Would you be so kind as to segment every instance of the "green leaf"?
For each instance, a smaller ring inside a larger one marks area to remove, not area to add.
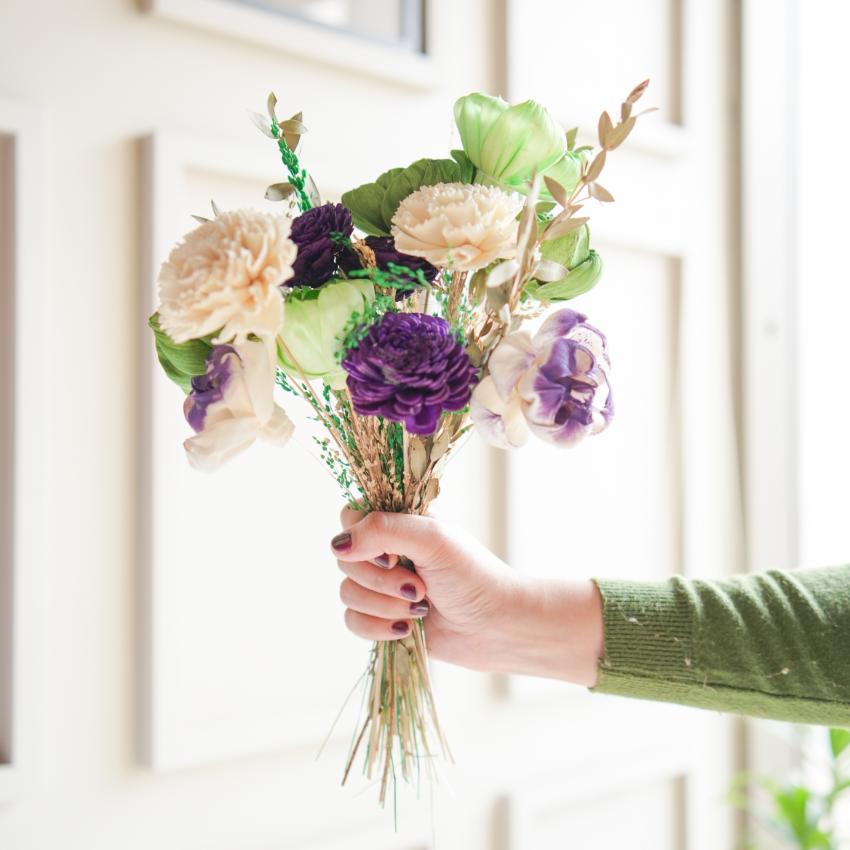
[[[376,182],[382,189],[386,190],[394,178],[403,172],[405,169],[401,167],[395,167],[385,172],[377,178]]]
[[[787,826],[802,850],[831,850],[831,837],[819,828],[820,812],[810,789],[803,786],[792,786],[786,789],[774,791],[773,796],[779,820]]]
[[[389,231],[385,226],[381,212],[381,207],[385,191],[378,183],[370,183],[358,187],[343,194],[341,199],[346,208],[350,210],[353,222],[355,226],[369,235],[380,236],[389,235]]]
[[[191,378],[206,372],[206,361],[212,346],[204,340],[192,340],[182,343],[175,343],[161,327],[158,313],[154,313],[149,319],[148,323],[154,334],[157,357],[166,375],[187,393],[191,390]]]
[[[830,745],[833,757],[837,759],[850,745],[850,729],[833,728],[829,730],[830,741]]]
[[[450,152],[452,157],[460,168],[459,181],[465,183],[470,183],[474,182],[475,176],[477,169],[465,152],[461,149],[455,149]]]

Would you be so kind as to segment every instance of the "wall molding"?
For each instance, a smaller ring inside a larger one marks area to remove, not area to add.
[[[431,90],[439,85],[441,76],[438,53],[427,40],[427,34],[434,32],[435,8],[442,0],[425,1],[426,53],[420,53],[292,17],[269,10],[227,0],[142,0],[142,9],[158,17],[227,37],[240,39],[276,49],[282,53],[353,71],[394,84],[421,90]]]
[[[6,700],[0,712],[0,804],[24,793],[36,780],[40,745],[37,732],[40,714],[40,580],[43,537],[41,491],[44,445],[41,438],[42,402],[46,378],[42,354],[43,338],[32,330],[42,324],[40,317],[44,311],[42,214],[42,133],[40,112],[25,104],[0,97],[0,166],[3,170],[3,180],[11,189],[10,197],[0,200],[5,207],[0,222],[0,298],[8,326],[1,329],[11,349],[4,352],[3,392],[8,394],[0,407],[3,458],[0,473],[6,480],[0,482],[8,499],[0,517],[0,528],[6,544],[0,551],[0,643],[0,699]]]
[[[155,356],[150,331],[140,327],[139,383],[149,417],[141,437],[137,472],[141,505],[137,546],[141,600],[139,749],[141,761],[155,770],[165,771],[301,748],[317,750],[365,663],[368,649],[346,634],[340,617],[326,623],[327,635],[315,642],[304,664],[325,670],[315,688],[304,691],[303,648],[296,639],[298,613],[287,607],[287,570],[316,558],[314,543],[309,548],[290,526],[286,557],[281,559],[279,530],[274,518],[253,518],[265,531],[234,542],[230,558],[206,564],[203,578],[196,567],[205,558],[191,545],[193,530],[210,521],[209,515],[199,516],[194,499],[228,497],[250,477],[258,503],[279,509],[281,490],[278,478],[268,472],[273,463],[282,475],[312,475],[301,494],[306,498],[334,499],[338,494],[331,478],[313,474],[313,460],[302,449],[310,444],[309,427],[299,407],[291,408],[300,432],[293,445],[282,452],[258,445],[212,477],[188,468],[180,444],[190,432],[180,413],[180,393],[163,375]],[[158,131],[141,140],[143,222],[139,317],[142,324],[156,308],[156,273],[177,239],[195,225],[188,213],[207,214],[207,209],[185,209],[190,186],[223,178],[225,185],[258,187],[255,207],[272,207],[261,198],[264,186],[276,176],[254,146],[172,131]],[[299,592],[310,600],[322,598],[336,583],[336,574],[325,570],[299,580]],[[201,701],[186,683],[198,670],[194,684],[220,694],[219,681],[235,696],[227,709]],[[222,650],[242,653],[240,661],[222,659],[199,637],[228,634],[233,636]],[[352,722],[347,712],[335,729],[334,741],[348,740]],[[263,692],[263,699],[252,702],[242,696],[237,679],[251,692]],[[238,578],[232,568],[241,559],[252,565]],[[222,600],[222,585],[230,580],[233,599]],[[210,617],[221,615],[223,627],[210,632]],[[246,604],[257,607],[259,614],[246,622]],[[308,600],[298,606],[305,618],[313,611]],[[225,209],[232,204],[227,197],[215,197]],[[254,620],[263,624],[261,632],[250,632]],[[299,671],[288,685],[286,669]],[[288,701],[281,705],[283,687]],[[349,704],[356,709],[358,695]]]

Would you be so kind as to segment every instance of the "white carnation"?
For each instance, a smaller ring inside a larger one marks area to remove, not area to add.
[[[292,266],[297,249],[289,237],[291,222],[289,218],[251,210],[218,213],[214,220],[202,224],[190,233],[172,250],[159,275],[160,307],[159,311],[161,326],[176,343],[219,332],[214,342],[244,342],[251,333],[268,340],[274,337],[281,325],[283,313],[283,298],[278,286],[293,276]]]
[[[512,258],[516,255],[518,225],[517,218],[523,203],[521,197],[495,186],[457,183],[444,183],[420,188],[402,201],[392,219],[392,233],[397,251],[427,259],[432,265],[465,271],[482,268],[495,260]]]

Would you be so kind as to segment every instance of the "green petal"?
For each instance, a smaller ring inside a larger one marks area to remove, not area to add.
[[[529,180],[534,172],[541,173],[559,161],[566,151],[566,140],[563,130],[544,107],[534,101],[529,100],[505,110],[492,126],[482,146],[481,169],[498,180],[508,183],[521,183]]]
[[[482,146],[487,135],[499,116],[510,107],[502,98],[476,93],[472,93],[457,100],[454,106],[454,115],[465,153],[477,167],[481,167]]]
[[[555,239],[544,241],[541,247],[541,254],[544,259],[553,261],[569,269],[573,269],[587,259],[589,255],[589,229],[586,224],[581,227]]]
[[[583,262],[571,269],[568,276],[558,281],[554,281],[544,284],[534,281],[530,282],[523,291],[540,300],[554,302],[569,300],[585,293],[594,287],[601,277],[603,266],[601,258],[594,250],[590,250],[587,258]]]
[[[568,151],[563,157],[544,171],[545,175],[554,179],[566,189],[567,193],[571,193],[579,182],[582,164],[584,158],[582,154]],[[544,182],[541,186],[541,196],[547,199],[550,197]]]
[[[200,339],[179,343],[174,342],[161,327],[158,313],[154,313],[149,319],[148,324],[154,334],[157,357],[167,377],[188,393],[191,388],[191,377],[202,374],[206,371],[206,360],[212,348],[210,344]]]

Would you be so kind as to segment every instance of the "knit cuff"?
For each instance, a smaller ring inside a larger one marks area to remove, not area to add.
[[[604,683],[625,676],[636,676],[643,680],[694,682],[696,677],[693,643],[694,627],[693,612],[685,591],[677,585],[676,580],[659,582],[638,582],[594,579],[602,597],[605,650],[599,665],[600,682],[595,689],[608,691]],[[620,692],[616,687],[611,692]]]

